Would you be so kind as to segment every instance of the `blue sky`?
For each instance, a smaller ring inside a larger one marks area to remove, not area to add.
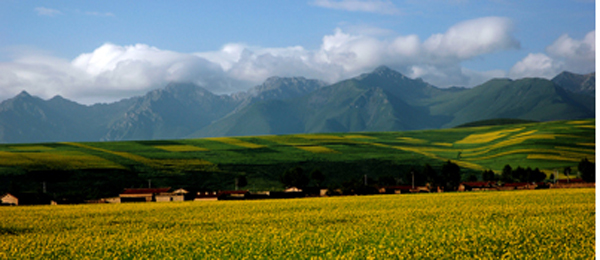
[[[0,8],[0,99],[6,99],[24,90],[44,98],[60,95],[84,103],[109,102],[162,87],[169,81],[192,81],[216,93],[229,93],[246,89],[260,83],[270,76],[303,76],[333,82],[368,72],[380,65],[387,65],[410,77],[419,77],[439,87],[478,85],[494,77],[551,77],[564,70],[582,73],[595,72],[595,1],[575,0],[514,1],[508,0],[411,0],[399,1],[377,0],[231,1],[32,1],[1,0]]]

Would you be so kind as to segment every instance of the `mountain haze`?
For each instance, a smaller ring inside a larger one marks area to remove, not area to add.
[[[321,81],[295,77],[289,78],[273,77],[247,91],[228,95],[216,95],[196,85],[189,83],[171,83],[164,88],[152,91],[143,96],[130,98],[109,104],[81,105],[58,96],[48,100],[43,100],[23,92],[13,98],[0,103],[0,142],[91,141],[170,139],[193,137],[228,136],[325,132],[388,131],[447,128],[474,121],[499,118],[509,118],[540,121],[589,118],[595,117],[595,74],[580,75],[564,72],[552,79],[528,78],[516,80],[504,79],[494,79],[474,88],[438,88],[419,79],[411,79],[382,65],[372,72],[329,85]]]

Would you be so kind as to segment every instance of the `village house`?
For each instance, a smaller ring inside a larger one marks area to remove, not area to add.
[[[195,195],[194,201],[214,201],[218,199],[218,196],[216,191],[200,191],[202,192],[197,192],[196,197]]]
[[[52,200],[50,196],[46,194],[40,193],[6,193],[0,197],[1,205],[15,205],[13,206],[22,205],[57,205],[56,201]]]
[[[168,193],[171,188],[130,188],[124,190],[119,196],[121,202],[146,202],[157,201],[156,198],[158,195],[160,200],[164,201],[166,199],[160,195]]]
[[[0,199],[2,205],[7,205],[11,206],[15,205],[14,206],[18,205],[18,198],[13,195],[9,193],[3,195]]]
[[[155,196],[156,201],[159,202],[165,202],[178,201],[180,202],[185,200],[185,196],[188,192],[187,190],[183,189],[180,188],[172,192],[163,192]]]
[[[496,184],[495,182],[487,181],[478,181],[474,182],[464,182],[459,185],[458,190],[459,191],[485,191],[496,190]]]
[[[242,200],[249,196],[250,194],[250,192],[246,190],[234,190],[232,191],[220,191],[217,196],[218,200]]]
[[[385,186],[380,188],[379,191],[382,194],[397,194],[414,193],[418,193],[422,192],[426,193],[431,192],[429,188],[425,186],[417,186],[413,187],[408,185],[403,185],[405,186]]]

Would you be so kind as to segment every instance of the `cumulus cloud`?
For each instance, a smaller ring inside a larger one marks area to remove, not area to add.
[[[315,0],[313,3],[314,5],[326,8],[341,10],[351,11],[356,12],[366,12],[384,14],[397,14],[401,12],[391,1],[373,0],[341,0],[337,1],[333,0]]]
[[[58,10],[44,7],[37,7],[34,9],[37,14],[43,16],[47,16],[51,17],[62,14],[62,12]]]
[[[379,38],[377,34],[344,31],[338,28],[332,34],[323,36],[320,47],[306,50],[302,45],[277,48],[268,48],[237,43],[230,43],[215,51],[191,53],[181,53],[141,44],[123,46],[107,43],[88,53],[84,53],[72,60],[60,59],[42,55],[23,56],[10,62],[0,63],[0,98],[10,97],[24,89],[45,98],[58,94],[85,103],[113,101],[134,95],[141,95],[152,89],[163,87],[170,81],[193,82],[215,93],[227,93],[243,90],[260,83],[270,76],[301,76],[334,82],[368,72],[381,65],[387,65],[413,78],[419,77],[436,86],[472,86],[501,73],[497,71],[479,72],[462,69],[461,62],[486,54],[519,47],[519,42],[512,36],[513,24],[507,18],[487,17],[463,22],[449,28],[446,32],[433,35],[423,40],[416,35],[407,35]]]
[[[523,59],[515,64],[509,72],[509,76],[513,78],[534,77],[552,78],[562,71],[566,70],[577,73],[589,73],[595,71],[595,31],[591,31],[581,40],[574,39],[566,34],[561,36],[545,49],[546,53],[530,53]]]

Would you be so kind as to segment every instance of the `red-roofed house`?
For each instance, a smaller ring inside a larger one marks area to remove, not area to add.
[[[459,185],[458,190],[459,191],[483,191],[495,189],[495,183],[490,181],[477,181],[475,182],[464,182]]]

